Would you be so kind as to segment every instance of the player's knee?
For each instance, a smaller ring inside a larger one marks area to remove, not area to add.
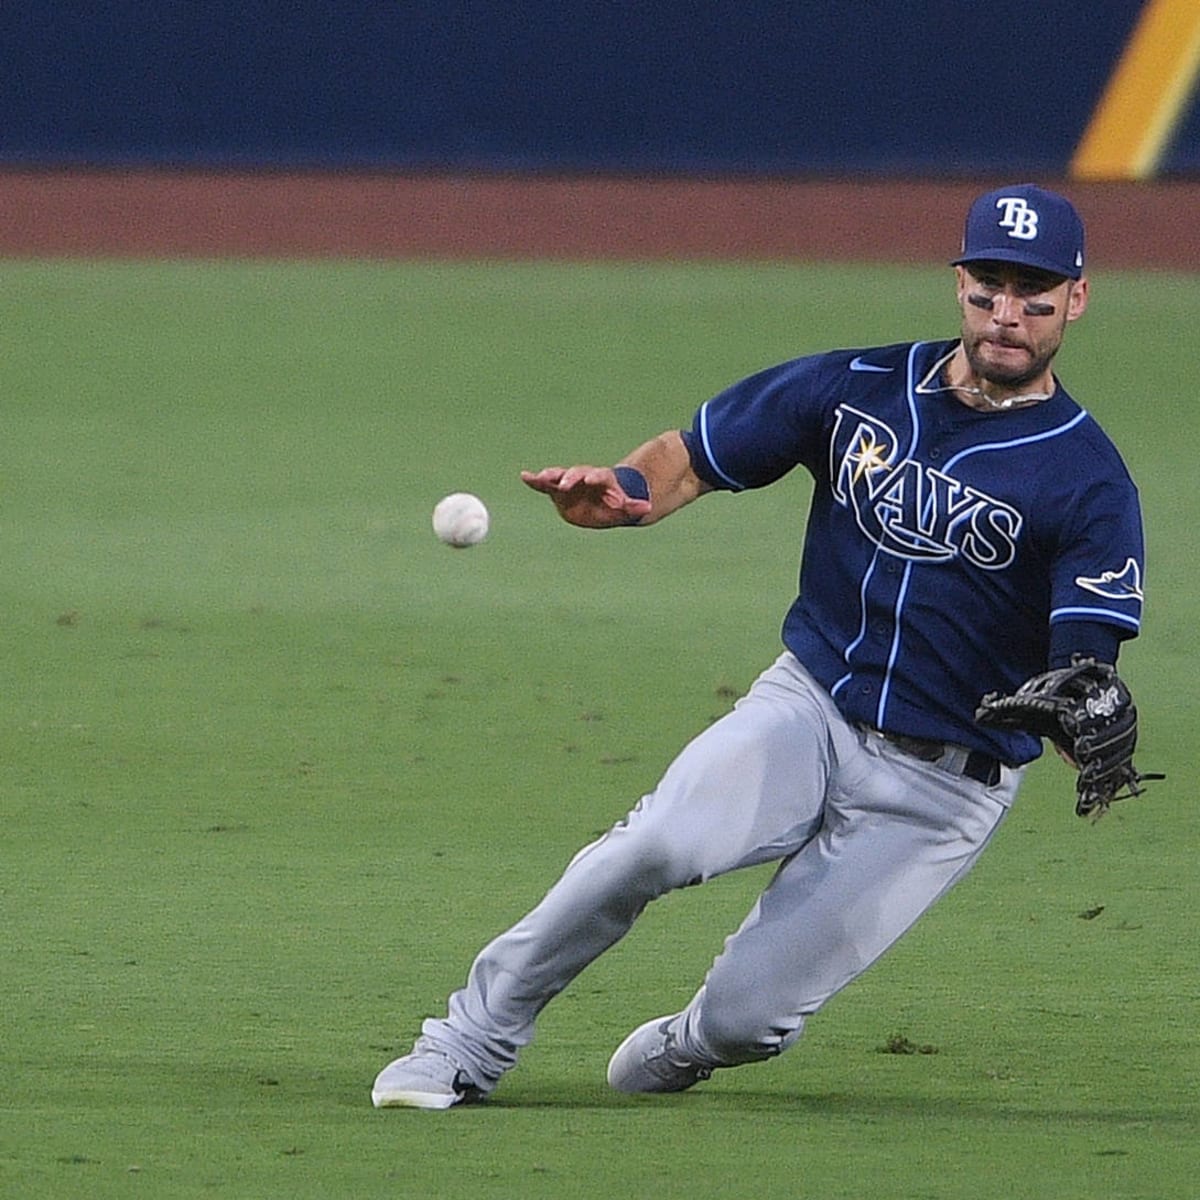
[[[636,811],[631,817],[614,828],[604,840],[611,871],[659,896],[673,889],[701,882],[707,877],[702,858],[679,832]]]

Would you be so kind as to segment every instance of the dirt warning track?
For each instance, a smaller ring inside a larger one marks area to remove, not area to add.
[[[0,255],[12,257],[273,257],[845,260],[922,263],[947,261],[958,245],[963,214],[972,196],[1003,181],[988,179],[944,182],[733,180],[389,174],[385,173],[7,170],[0,173]],[[1074,199],[1088,225],[1090,267],[1200,270],[1200,182],[1080,184],[1043,181]]]

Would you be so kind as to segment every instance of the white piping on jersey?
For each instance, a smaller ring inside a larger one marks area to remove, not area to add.
[[[848,644],[843,652],[843,659],[848,664],[851,656],[867,635],[867,590],[880,554],[881,550],[877,545],[867,569],[864,573],[860,589],[860,607],[861,617],[859,631],[856,637]],[[836,696],[837,692],[851,679],[852,671],[839,679],[831,689],[831,696]]]
[[[716,460],[709,435],[708,426],[708,408],[711,401],[705,401],[701,407],[700,414],[700,436],[707,460],[714,471],[733,489],[737,491],[745,490],[745,486],[724,471]]]
[[[913,563],[909,562],[906,566],[893,612],[894,633],[877,710],[876,724],[881,727],[890,685],[891,672],[899,652],[900,615]],[[910,346],[906,366],[906,394],[912,432],[908,453],[909,458],[914,457],[920,434],[920,421],[916,401],[915,367],[917,354],[927,343],[919,342]],[[869,565],[864,573],[860,588],[860,625],[858,634],[844,649],[843,658],[849,666],[850,658],[867,635],[867,590],[883,548],[876,546]],[[853,668],[833,685],[830,693],[833,697],[853,677]]]
[[[892,675],[901,646],[901,616],[914,563],[908,561],[905,568],[893,610],[893,635],[877,706],[875,723],[878,728],[883,728]],[[910,347],[906,367],[906,397],[910,416],[911,434],[908,457],[914,459],[920,438],[920,419],[916,401],[916,387],[915,368],[917,355],[927,343],[917,342]],[[862,623],[860,635],[845,651],[846,662],[865,634],[867,620],[866,603],[866,588],[879,551],[878,546],[870,568],[864,577],[860,598],[862,609]],[[838,687],[851,677],[852,672],[838,682]]]
[[[914,381],[914,371],[917,352],[926,344],[922,342],[917,342],[910,349],[906,369],[906,393],[912,430],[912,435],[908,452],[908,458],[914,458],[920,435],[920,426],[919,415],[916,405],[916,385]]]
[[[1052,623],[1056,618],[1087,617],[1098,617],[1107,621],[1125,624],[1140,631],[1140,618],[1131,615],[1117,612],[1113,610],[1101,608],[1076,606],[1077,607],[1064,607],[1053,610],[1049,616]]]
[[[1008,449],[1036,442],[1058,436],[1069,431],[1086,418],[1088,414],[1086,410],[1081,409],[1075,417],[1054,429],[1004,442],[985,443],[966,448],[948,460],[944,469],[947,472],[968,456],[981,452]]]
[[[894,608],[893,617],[893,625],[894,629],[892,643],[877,706],[875,723],[877,728],[883,729],[887,702],[890,692],[890,684],[895,663],[899,653],[901,638],[901,614],[914,564],[910,560],[906,565]]]

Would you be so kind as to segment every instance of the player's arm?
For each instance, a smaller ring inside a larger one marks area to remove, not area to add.
[[[636,448],[614,467],[579,466],[545,468],[537,472],[523,471],[520,478],[532,489],[549,496],[562,518],[572,524],[589,528],[608,528],[625,525],[648,525],[666,517],[710,489],[694,472],[687,447],[679,430],[669,430]]]

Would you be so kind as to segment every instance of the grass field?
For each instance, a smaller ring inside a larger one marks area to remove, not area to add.
[[[764,265],[0,264],[4,416],[0,469],[0,724],[4,1018],[0,1190],[3,1197],[308,1198],[812,1197],[821,1200],[1185,1200],[1200,1188],[1197,809],[1192,793],[1198,605],[1192,590],[1199,435],[1188,332],[1200,303],[1200,277],[1103,274],[1058,366],[1122,447],[1142,489],[1149,539],[1147,628],[1121,659],[1144,716],[1140,763],[1171,778],[1093,827],[1074,818],[1070,774],[1043,761],[980,868],[874,969],[827,1006],[790,1054],[672,1098],[618,1097],[603,1085],[606,1057],[633,1024],[683,1004],[764,879],[753,871],[666,898],[544,1014],[539,1038],[488,1105],[441,1114],[372,1110],[370,1080],[461,981],[474,950],[534,903],[577,847],[619,818],[671,759],[777,652],[779,622],[792,593],[807,487],[799,476],[748,497],[715,497],[656,529],[588,535],[567,527],[516,479],[520,467],[614,458],[743,373],[805,351],[954,333],[957,324],[948,270]],[[491,540],[462,553],[434,541],[428,515],[441,494],[462,488],[482,494],[494,514]],[[882,1053],[896,1038],[937,1053]]]

